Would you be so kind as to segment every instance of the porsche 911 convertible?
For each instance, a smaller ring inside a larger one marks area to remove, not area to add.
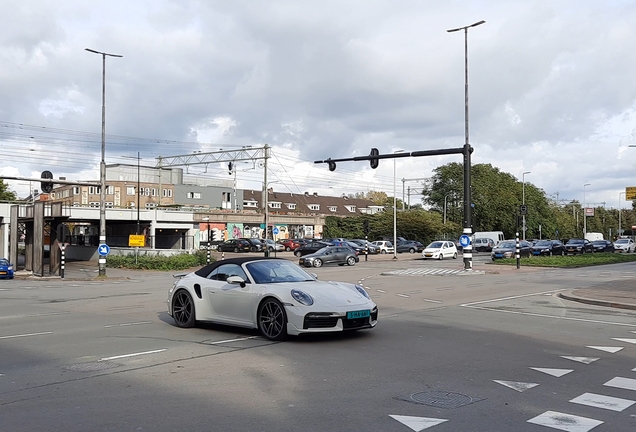
[[[258,329],[265,338],[275,341],[283,340],[288,335],[356,330],[376,327],[379,309],[362,286],[343,282],[320,281],[312,274],[306,272],[292,262],[282,259],[258,257],[246,257],[222,260],[203,267],[193,273],[174,275],[177,279],[168,294],[168,311],[178,327],[194,327],[197,322],[210,322]]]

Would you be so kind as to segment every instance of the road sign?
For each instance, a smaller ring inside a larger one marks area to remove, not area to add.
[[[279,233],[279,229],[278,227],[274,227],[272,230],[272,232],[274,235],[278,235]]]
[[[98,247],[98,254],[101,256],[107,256],[110,252],[110,248],[108,245],[104,244],[100,244]]]
[[[145,236],[143,235],[135,235],[131,234],[130,236],[129,234],[129,247],[144,247],[145,245]]]
[[[461,235],[459,239],[460,245],[463,247],[465,247],[469,245],[471,241],[470,237],[467,235]]]
[[[520,205],[520,214],[523,215],[527,215],[528,211],[528,206],[524,204],[522,205]]]
[[[636,187],[626,187],[625,198],[627,200],[636,200]]]
[[[594,215],[594,208],[585,208],[585,216],[588,216],[593,217]]]

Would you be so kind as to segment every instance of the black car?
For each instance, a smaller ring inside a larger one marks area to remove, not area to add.
[[[511,258],[515,258],[516,252],[516,240],[507,240],[500,242],[497,246],[493,248],[491,254],[491,258],[494,262],[495,259]],[[520,257],[528,257],[532,256],[532,245],[528,242],[524,240],[519,241],[520,245]]]
[[[410,253],[423,252],[424,248],[423,244],[419,242],[410,240],[402,241],[398,240],[397,245],[397,253],[409,252]]]
[[[217,246],[217,250],[221,252],[251,252],[252,244],[248,240],[244,239],[230,239],[226,241],[221,243]]]
[[[595,252],[593,244],[589,240],[585,239],[569,239],[565,246],[565,253],[574,255],[579,254],[591,253]]]
[[[259,252],[263,251],[263,245],[261,239],[257,238],[241,238],[241,240],[245,240],[249,242],[250,244],[250,251],[253,252]]]
[[[605,240],[596,240],[592,242],[595,252],[611,252],[611,253],[615,252],[615,248],[613,243],[611,241]]]
[[[373,244],[367,240],[363,239],[354,239],[350,241],[352,242],[362,247],[362,248],[366,248],[366,251],[370,254],[377,254],[379,253],[379,249]]]
[[[314,253],[303,256],[299,260],[299,265],[307,267],[320,267],[324,264],[337,264],[341,266],[346,264],[352,266],[359,262],[359,258],[353,250],[345,246],[327,246]]]
[[[558,240],[537,240],[533,243],[532,250],[534,256],[543,255],[548,256],[559,255],[563,256],[565,253],[565,248],[562,242]]]
[[[300,246],[294,251],[294,255],[298,257],[308,255],[314,253],[323,248],[327,246],[331,246],[333,244],[322,241],[312,241]]]

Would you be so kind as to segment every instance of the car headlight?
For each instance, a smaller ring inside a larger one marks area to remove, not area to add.
[[[13,266],[9,266],[8,269],[10,271],[14,270],[13,269]]]
[[[548,252],[551,250],[548,248],[544,249],[543,248],[542,252]]]
[[[291,292],[292,297],[297,301],[302,304],[308,306],[309,306],[313,305],[314,301],[312,297],[308,294],[302,291],[295,289],[294,288]]]
[[[370,297],[366,290],[362,287],[358,285],[355,285],[356,290],[366,298],[370,300]]]

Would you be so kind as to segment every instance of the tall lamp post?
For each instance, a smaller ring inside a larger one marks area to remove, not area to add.
[[[444,198],[444,209],[443,218],[443,222],[444,226],[446,224],[447,208],[447,197],[453,193],[451,192],[450,192],[446,194]]]
[[[532,172],[523,172],[522,175],[522,205],[526,206],[525,205],[525,176],[526,174],[530,174]],[[526,240],[526,216],[524,213],[522,216],[522,222],[523,240]]]
[[[627,193],[625,192],[619,192],[619,197],[618,216],[618,220],[619,224],[618,231],[618,236],[622,235],[622,225],[621,216],[622,212],[621,195],[625,195]]]
[[[464,29],[465,41],[465,131],[464,160],[464,226],[463,233],[468,236],[472,235],[472,210],[471,206],[472,202],[471,193],[471,148],[469,142],[469,114],[468,91],[468,29],[486,23],[482,20],[466,26],[447,30],[447,32],[456,32]],[[467,270],[472,270],[472,246],[470,243],[463,251],[464,268]]]
[[[105,205],[106,170],[105,163],[105,78],[106,56],[115,57],[123,57],[122,55],[112,54],[98,51],[88,48],[84,49],[89,52],[101,55],[103,60],[102,75],[102,119],[101,142],[100,182],[100,223],[99,244],[106,244],[106,228]],[[106,276],[106,256],[100,256],[98,262],[98,276]]]
[[[586,183],[588,184],[584,184],[583,189],[583,217],[584,223],[583,234],[583,238],[585,239],[587,231],[586,230],[586,221],[587,217],[586,210],[585,188],[592,184]]]
[[[393,193],[393,235],[394,243],[393,241],[394,255],[392,259],[397,260],[397,213],[396,190],[396,158],[393,159],[394,164]],[[405,151],[402,149],[394,151],[394,153],[399,153]]]

